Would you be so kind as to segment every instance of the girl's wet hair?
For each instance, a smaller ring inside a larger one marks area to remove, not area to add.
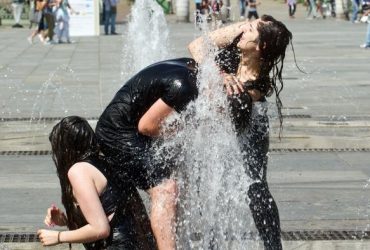
[[[284,87],[283,83],[282,74],[284,63],[286,49],[291,42],[292,38],[292,34],[282,22],[278,21],[271,16],[267,15],[263,15],[261,18],[262,22],[258,23],[257,29],[259,33],[258,42],[261,53],[261,69],[259,78],[270,78],[270,83],[271,89],[266,93],[269,97],[275,90],[276,102],[280,124],[280,129],[279,138],[282,130],[283,117],[281,109],[283,105],[279,96]]]
[[[67,225],[69,229],[76,229],[87,223],[79,208],[75,204],[72,187],[68,178],[68,171],[77,162],[82,161],[92,156],[98,156],[99,152],[98,144],[93,130],[86,120],[86,119],[76,116],[70,116],[64,118],[57,124],[53,128],[50,134],[49,139],[51,143],[53,160],[56,166],[58,176],[60,181],[62,197],[62,202],[66,210],[67,218]]]

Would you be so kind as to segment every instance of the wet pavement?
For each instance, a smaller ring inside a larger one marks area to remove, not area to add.
[[[285,82],[282,94],[284,121],[283,139],[278,140],[278,125],[274,111],[271,112],[272,138],[268,177],[271,190],[278,204],[283,231],[337,231],[344,232],[351,231],[364,232],[370,230],[370,165],[370,98],[370,83],[369,79],[370,51],[358,48],[365,38],[366,24],[352,24],[343,20],[330,19],[306,20],[301,5],[296,19],[288,19],[286,5],[267,0],[260,8],[260,13],[271,13],[282,20],[292,32],[295,55],[298,65],[309,74],[302,74],[296,69],[291,48],[287,53],[284,76]],[[52,203],[60,204],[60,194],[58,182],[50,155],[41,155],[50,150],[47,135],[56,122],[55,118],[73,114],[88,117],[92,125],[122,83],[120,79],[124,36],[75,37],[75,43],[44,46],[36,41],[32,46],[25,40],[31,31],[27,29],[13,29],[0,26],[0,145],[0,234],[8,232],[32,232],[41,227],[45,209]],[[370,249],[370,242],[366,240],[288,240],[284,241],[285,249]],[[174,57],[187,56],[186,44],[201,33],[191,23],[177,23],[169,16],[170,46]],[[0,249],[38,249],[39,243],[3,243],[0,236]],[[121,34],[128,27],[124,24],[119,27]],[[31,151],[30,155],[24,155],[23,151]]]

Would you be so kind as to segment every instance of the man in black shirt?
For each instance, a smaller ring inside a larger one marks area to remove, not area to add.
[[[175,230],[174,225],[176,208],[177,188],[176,182],[170,179],[171,167],[162,160],[154,156],[150,148],[154,140],[162,134],[161,124],[173,111],[180,112],[184,110],[189,102],[195,99],[199,93],[196,84],[196,76],[195,61],[189,58],[180,58],[156,63],[145,68],[130,79],[118,92],[100,117],[96,128],[96,132],[102,152],[118,166],[116,169],[117,177],[123,180],[129,179],[139,188],[148,192],[151,198],[151,224],[159,249],[175,249]]]

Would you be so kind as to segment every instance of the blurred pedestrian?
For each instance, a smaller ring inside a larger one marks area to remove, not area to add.
[[[359,23],[358,19],[357,21],[358,15],[359,10],[360,2],[359,0],[352,0],[352,11],[351,22],[354,23]]]
[[[38,19],[37,12],[35,4],[35,1],[33,0],[31,0],[27,3],[29,3],[29,29],[31,29],[33,25],[34,24],[38,25]]]
[[[43,35],[44,27],[44,21],[43,10],[45,6],[46,2],[42,0],[33,0],[34,6],[34,14],[33,12],[34,18],[33,22],[37,22],[37,26],[35,30],[32,31],[30,36],[27,39],[30,44],[33,44],[33,40],[36,35],[39,35],[40,40],[43,44],[44,40],[44,33]]]
[[[69,2],[69,0],[57,0],[56,18],[56,24],[57,22],[56,28],[57,38],[58,43],[62,43],[65,42],[70,43],[72,42],[70,38],[69,27],[69,22],[70,18],[69,14],[68,9],[73,13],[77,13],[72,8]],[[64,37],[65,41],[63,39]]]
[[[295,18],[295,15],[294,17],[296,10],[296,0],[287,0],[287,2],[289,10],[289,17],[291,18]]]
[[[335,0],[329,0],[329,5],[331,8],[331,16],[335,18],[336,16],[336,5]]]
[[[259,5],[262,3],[255,1],[257,0],[247,0],[248,2],[248,15],[247,19],[250,21],[252,18],[253,16],[256,20],[257,18],[258,20],[259,16],[257,12],[257,5]]]
[[[195,10],[196,8],[195,19],[196,23],[198,26],[201,22],[202,6],[202,0],[197,0],[193,1],[195,2]]]
[[[12,27],[15,28],[23,28],[23,27],[20,23],[21,16],[23,9],[24,4],[24,0],[12,0],[13,15],[15,23]]]
[[[239,0],[240,6],[240,19],[244,19],[245,17],[246,7],[248,2],[245,0]]]
[[[221,10],[221,9],[223,6],[223,1],[221,0],[211,0],[211,11],[212,25],[213,29],[218,28],[222,25]]]
[[[172,0],[167,0],[168,8],[168,14],[174,14]]]
[[[53,8],[56,7],[56,0],[45,0],[45,6],[43,10],[44,16],[44,20],[46,24],[46,28],[44,36],[45,37],[45,41],[44,43],[45,45],[50,44],[54,44],[53,37],[54,37],[55,19]]]
[[[311,19],[316,18],[317,14],[316,9],[316,5],[314,0],[306,0],[307,8],[307,19]]]
[[[367,16],[367,31],[365,39],[365,43],[359,46],[362,48],[366,49],[370,49],[370,8],[365,10],[364,11],[363,16]]]
[[[115,23],[116,25],[117,6],[118,0],[103,0],[104,2],[103,1],[105,11],[104,28],[105,35],[108,35],[109,33],[109,25],[110,27],[110,34],[113,35],[117,35],[116,30]]]
[[[320,13],[320,15],[324,20],[326,17],[324,14],[323,9],[323,5],[322,7],[323,3],[323,0],[315,0],[316,9],[316,13]]]

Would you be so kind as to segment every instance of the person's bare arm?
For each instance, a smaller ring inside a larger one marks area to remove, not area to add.
[[[161,125],[165,118],[169,115],[174,111],[174,109],[165,103],[162,99],[158,99],[141,118],[138,124],[138,129],[141,134],[148,136],[156,136],[160,135],[161,129]]]
[[[208,36],[212,43],[219,48],[226,47],[232,43],[236,37],[242,33],[241,26],[247,22],[243,21],[216,30],[210,33]],[[201,36],[191,42],[188,46],[189,51],[193,58],[197,63],[201,63],[203,60],[206,53],[204,46],[204,38],[205,37]]]
[[[64,231],[60,232],[56,231],[42,229],[38,231],[38,235],[41,241],[44,246],[57,244],[66,242],[71,243],[82,243],[91,242],[109,237],[110,232],[110,228],[108,219],[105,213],[99,198],[99,195],[95,183],[92,171],[92,166],[87,163],[78,163],[71,167],[68,173],[68,177],[73,188],[73,193],[88,224],[76,230]]]

